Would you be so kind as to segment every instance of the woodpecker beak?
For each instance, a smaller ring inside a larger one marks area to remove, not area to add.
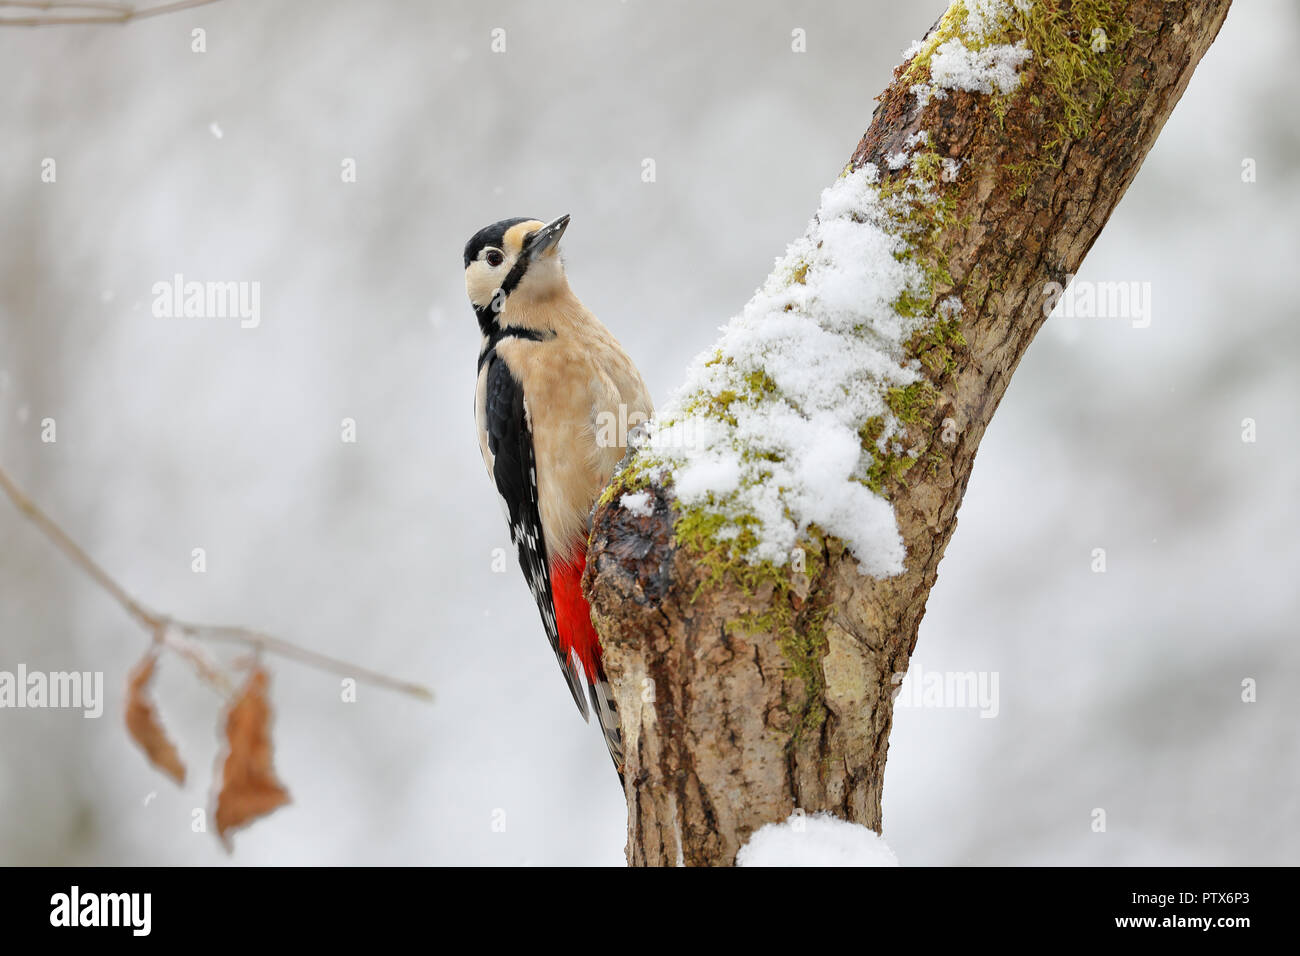
[[[566,213],[529,236],[527,252],[530,260],[535,260],[541,257],[557,246],[569,223],[570,216]]]

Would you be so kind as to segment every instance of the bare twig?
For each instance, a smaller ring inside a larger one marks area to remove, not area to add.
[[[11,7],[49,11],[63,11],[34,16],[0,16],[0,26],[35,26],[124,24],[132,21],[175,12],[212,3],[217,0],[176,0],[149,7],[138,8],[105,0],[0,0],[0,8]],[[85,14],[79,11],[94,11]]]
[[[94,10],[110,12],[120,17],[129,13],[132,9],[124,3],[90,0],[86,2],[76,2],[76,0],[0,0],[0,7],[15,7],[45,10]]]
[[[238,626],[202,625],[172,620],[171,625],[183,634],[201,640],[239,643],[282,657],[299,661],[312,667],[430,700],[434,697],[431,691],[422,685],[406,681],[360,667],[345,661],[310,650],[257,630]]]
[[[159,638],[163,623],[163,618],[147,609],[133,598],[17,486],[4,469],[0,466],[0,486],[19,510],[30,520],[66,555],[112,596],[147,630]]]
[[[201,677],[218,687],[228,687],[229,681],[210,659],[196,649],[177,639],[177,634],[203,641],[232,642],[294,660],[312,667],[428,700],[433,700],[433,693],[427,687],[354,665],[348,662],[319,653],[257,630],[237,626],[200,624],[178,620],[152,611],[135,599],[20,489],[4,469],[0,466],[0,487],[21,513],[31,521],[62,552],[106,591],[157,641],[190,660]]]

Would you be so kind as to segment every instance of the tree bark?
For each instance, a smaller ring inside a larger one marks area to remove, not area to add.
[[[617,493],[595,510],[586,584],[622,716],[629,814],[627,856],[630,865],[730,865],[753,831],[796,811],[824,812],[880,830],[882,785],[896,682],[906,669],[937,568],[951,534],[980,440],[1024,351],[1045,319],[1044,286],[1074,274],[1133,178],[1226,16],[1231,0],[1040,0],[1008,28],[1033,50],[1014,91],[1001,95],[952,89],[923,101],[912,85],[929,80],[928,54],[964,12],[954,8],[930,31],[931,46],[898,68],[851,160],[852,168],[874,163],[886,185],[894,175],[887,160],[924,131],[938,156],[962,163],[944,187],[956,210],[925,253],[946,265],[933,300],[956,295],[961,301],[960,336],[950,338],[942,362],[923,363],[937,398],[905,427],[925,466],[890,475],[881,492],[892,503],[907,553],[904,573],[883,580],[865,576],[841,542],[816,536],[805,573],[789,570],[787,585],[743,586],[741,573],[719,577],[675,531],[678,514],[670,474],[649,485],[654,514],[619,507]],[[776,610],[784,629],[754,626]]]

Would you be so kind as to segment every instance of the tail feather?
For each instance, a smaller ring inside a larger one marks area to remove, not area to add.
[[[602,653],[597,633],[591,621],[589,605],[581,590],[581,578],[586,564],[585,541],[575,549],[573,556],[567,560],[552,560],[550,570],[553,600],[560,647],[573,671],[575,658],[585,679],[592,707],[595,712],[611,757],[621,777],[624,757],[619,716],[610,686],[603,668]]]
[[[624,763],[624,755],[619,714],[613,696],[611,688],[603,672],[603,668],[599,668],[599,679],[588,684],[593,711],[597,718],[612,760],[621,777]]]

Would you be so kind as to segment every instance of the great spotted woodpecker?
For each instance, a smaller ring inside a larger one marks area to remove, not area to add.
[[[570,221],[567,214],[549,223],[521,218],[503,220],[478,230],[464,248],[466,288],[482,333],[475,404],[480,449],[488,471],[504,503],[511,536],[550,643],[580,712],[587,720],[589,696],[611,756],[621,776],[623,757],[619,719],[602,663],[602,652],[579,581],[585,568],[591,509],[625,453],[627,429],[649,419],[653,410],[648,390],[638,370],[607,328],[578,299],[569,287],[557,245]]]

